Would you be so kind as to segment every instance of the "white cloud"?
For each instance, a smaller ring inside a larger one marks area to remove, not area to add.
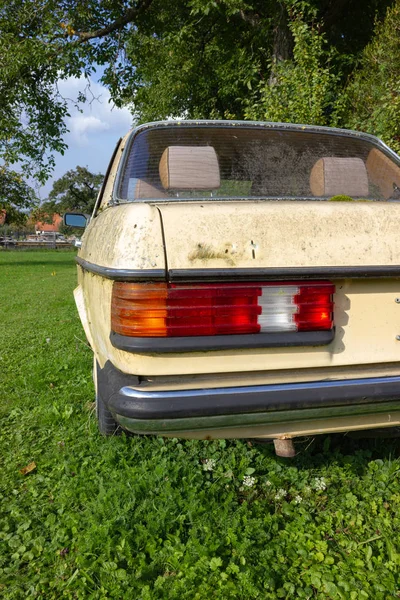
[[[132,123],[132,117],[128,108],[117,109],[111,100],[109,91],[100,84],[82,76],[78,78],[71,77],[58,83],[58,88],[61,95],[68,100],[70,117],[66,118],[66,124],[69,131],[65,139],[68,145],[76,144],[80,146],[87,146],[94,137],[100,133],[115,129],[121,129],[128,130]],[[87,101],[77,108],[74,102],[80,92],[86,95]]]
[[[104,174],[115,146],[119,138],[125,135],[132,126],[132,117],[128,108],[117,109],[110,100],[110,92],[100,84],[92,80],[87,81],[84,77],[77,78],[72,77],[58,83],[60,94],[67,100],[70,117],[65,120],[69,132],[63,137],[68,147],[64,155],[56,154],[56,166],[52,177],[40,191],[41,198],[45,199],[52,187],[53,182],[70,169],[75,169],[77,165],[85,166],[94,173],[100,172]],[[79,93],[86,91],[88,101],[80,105],[81,111],[74,106]]]
[[[102,121],[98,118],[93,116],[94,115],[86,116],[81,114],[68,119],[68,127],[70,130],[70,136],[79,144],[87,144],[89,140],[87,136],[93,133],[109,130],[110,126],[108,122]]]

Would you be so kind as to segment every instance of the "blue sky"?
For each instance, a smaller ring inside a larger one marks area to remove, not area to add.
[[[109,102],[110,96],[108,90],[94,80],[90,80],[90,91],[88,95],[94,98],[92,102],[81,105],[83,112],[79,112],[69,101],[70,116],[66,121],[69,132],[65,138],[68,148],[63,156],[59,154],[55,155],[56,165],[52,178],[38,192],[42,201],[46,199],[47,195],[51,189],[53,181],[59,178],[67,171],[78,166],[85,166],[91,171],[105,173],[111,156],[117,141],[123,135],[132,127],[132,117],[128,108],[118,109]],[[73,99],[78,96],[79,91],[83,91],[87,85],[87,80],[83,78],[70,78],[59,82],[58,87],[63,97]]]

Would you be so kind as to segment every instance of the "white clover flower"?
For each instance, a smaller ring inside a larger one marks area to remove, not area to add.
[[[314,486],[317,491],[323,491],[327,488],[327,484],[326,483],[325,478],[321,477],[319,478],[315,478],[314,482]]]
[[[278,501],[279,501],[286,496],[286,490],[280,488],[275,495],[275,500]]]
[[[246,487],[253,487],[256,482],[256,478],[247,475],[243,477],[243,485]]]
[[[268,480],[265,482],[265,484],[268,488],[269,487],[273,484]]]
[[[302,497],[300,495],[296,495],[294,498],[294,503],[298,505],[299,504],[302,502]]]
[[[216,465],[216,460],[214,459],[205,459],[205,461],[203,463],[203,470],[206,471],[213,471]]]

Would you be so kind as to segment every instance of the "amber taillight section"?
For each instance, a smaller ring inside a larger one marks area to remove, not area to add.
[[[308,283],[290,282],[204,284],[131,283],[115,282],[113,288],[111,315],[111,327],[114,332],[125,336],[144,337],[209,336],[216,335],[251,334],[274,332],[313,331],[330,330],[333,326],[333,295],[335,288],[331,282],[321,281]]]

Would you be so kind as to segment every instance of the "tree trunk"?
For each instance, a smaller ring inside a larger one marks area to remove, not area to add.
[[[271,86],[275,84],[277,80],[277,75],[276,66],[281,62],[290,58],[291,58],[293,50],[293,40],[292,35],[288,26],[288,15],[283,5],[279,3],[278,11],[276,17],[276,23],[273,32],[273,44],[272,51],[271,70],[268,83]]]

